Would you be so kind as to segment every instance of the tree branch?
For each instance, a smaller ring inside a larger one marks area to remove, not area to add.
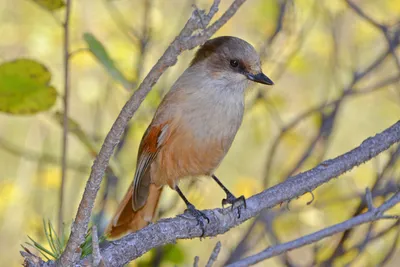
[[[98,231],[96,225],[93,225],[92,228],[92,263],[94,267],[95,267],[99,266],[102,261],[101,255],[100,252],[98,236]]]
[[[394,196],[387,201],[378,208],[373,208],[367,212],[361,215],[359,215],[353,218],[316,232],[299,238],[295,240],[282,244],[277,245],[269,248],[257,254],[243,259],[235,263],[228,265],[230,267],[236,267],[249,266],[257,263],[264,260],[291,250],[310,244],[337,233],[342,232],[346,230],[365,223],[388,218],[382,214],[395,205],[400,202],[400,192],[397,192]],[[368,194],[367,197],[368,200]]]
[[[201,21],[208,26],[213,16],[217,13],[220,0],[215,0],[208,14],[202,13],[202,19],[200,19],[196,12],[193,12],[186,24],[179,34],[167,49],[145,78],[139,87],[127,102],[121,111],[106,137],[101,149],[93,164],[91,173],[85,188],[83,196],[79,206],[75,220],[72,225],[71,233],[65,250],[58,262],[57,266],[72,266],[78,259],[79,247],[84,241],[96,196],[109,161],[115,147],[118,143],[129,121],[138,108],[141,103],[165,70],[173,65],[177,62],[177,58],[183,51],[192,49],[202,44],[229,20],[246,0],[235,0],[222,16],[213,24],[198,34],[192,35],[197,30],[202,29]]]
[[[63,230],[63,222],[64,200],[66,178],[67,166],[68,137],[68,129],[69,103],[70,69],[69,59],[70,54],[69,49],[69,28],[70,22],[71,0],[66,0],[65,13],[65,19],[63,25],[63,50],[64,72],[64,85],[63,108],[63,121],[62,144],[61,173],[61,179],[59,195],[58,220],[58,234],[62,236]]]
[[[221,243],[222,242],[218,241],[214,248],[206,265],[206,267],[212,267],[215,262],[216,261],[220,251],[221,247]]]
[[[386,150],[392,145],[400,141],[400,120],[397,123],[373,137],[367,139],[358,147],[334,159],[325,161],[316,167],[306,172],[296,175],[281,183],[247,199],[247,208],[242,210],[240,219],[236,215],[230,208],[207,210],[203,211],[210,220],[205,229],[204,236],[214,236],[225,233],[232,228],[257,215],[265,208],[270,208],[278,204],[289,200],[311,191],[317,187],[367,161]],[[202,236],[202,230],[193,217],[183,214],[173,218],[163,219],[137,232],[128,235],[116,241],[111,242],[101,249],[101,254],[107,266],[121,266],[137,258],[153,248],[170,243],[174,243],[177,239],[188,239]],[[82,266],[87,259],[85,259],[75,266]],[[397,195],[396,200],[400,197]]]

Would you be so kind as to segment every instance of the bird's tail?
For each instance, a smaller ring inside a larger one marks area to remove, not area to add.
[[[149,224],[152,220],[154,216],[159,200],[162,191],[162,187],[159,187],[153,184],[150,184],[149,189],[149,194],[146,202],[144,206],[135,212],[132,207],[132,202],[133,186],[131,185],[128,191],[119,205],[116,213],[113,218],[110,222],[105,231],[105,237],[113,239],[128,233],[137,231],[143,228]]]

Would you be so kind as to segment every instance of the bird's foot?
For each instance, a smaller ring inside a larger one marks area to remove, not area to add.
[[[188,204],[187,207],[188,208],[184,211],[189,213],[194,217],[195,217],[197,221],[197,225],[201,225],[200,226],[202,230],[202,233],[200,237],[203,237],[205,233],[205,226],[207,222],[207,225],[210,221],[208,217],[204,213],[199,210],[196,209],[194,205],[190,204]]]
[[[237,198],[232,194],[227,194],[227,197],[222,200],[222,203],[223,209],[226,204],[231,204],[232,206],[231,205],[232,210],[236,208],[237,208],[238,214],[238,219],[239,217],[240,219],[242,207],[246,209],[247,205],[246,204],[246,200],[244,196],[243,195]]]

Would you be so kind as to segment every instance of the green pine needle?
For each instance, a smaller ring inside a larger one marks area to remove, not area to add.
[[[26,244],[38,250],[42,256],[49,260],[57,260],[61,255],[63,251],[66,246],[67,240],[67,235],[64,226],[62,232],[59,236],[54,229],[53,225],[49,219],[47,222],[43,219],[43,231],[46,238],[47,244],[51,249],[46,248],[38,242],[33,239],[28,235],[28,239],[32,242],[26,242]],[[92,253],[92,234],[90,229],[89,232],[86,234],[84,243],[81,246],[81,258],[84,258]],[[99,241],[100,243],[105,240],[105,236],[100,236]]]

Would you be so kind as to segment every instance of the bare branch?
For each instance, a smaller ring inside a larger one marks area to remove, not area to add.
[[[367,205],[369,211],[371,211],[375,210],[375,208],[373,204],[373,201],[371,192],[369,188],[366,188],[366,192],[365,197]]]
[[[91,173],[85,188],[83,196],[79,206],[75,220],[72,225],[71,234],[67,244],[66,248],[59,261],[57,266],[69,266],[75,263],[74,256],[82,243],[86,234],[95,199],[110,158],[124,131],[129,121],[151,89],[166,69],[172,66],[177,62],[177,58],[183,51],[192,49],[202,44],[229,20],[246,0],[235,0],[222,16],[214,23],[202,32],[196,35],[191,35],[201,27],[197,13],[193,12],[191,16],[179,34],[167,49],[160,59],[153,67],[140,86],[130,98],[124,106],[106,137],[101,149],[93,164]],[[203,21],[207,26],[217,11],[220,0],[215,0],[208,14],[203,16]]]
[[[199,257],[197,256],[195,256],[194,260],[193,267],[198,267],[199,265]]]
[[[366,14],[363,10],[354,3],[353,2],[349,0],[345,0],[349,7],[354,11],[361,17],[367,21],[375,27],[382,30],[384,27],[384,26],[376,21],[371,17]]]
[[[326,108],[338,105],[348,97],[371,92],[380,88],[382,88],[378,86],[386,86],[397,81],[399,77],[391,77],[384,81],[378,83],[370,87],[365,88],[366,91],[362,90],[355,90],[355,85],[365,77],[372,71],[379,67],[390,53],[390,49],[387,49],[380,54],[377,58],[364,69],[362,71],[354,72],[352,81],[348,85],[343,88],[343,94],[337,99],[328,103],[323,103],[315,107],[309,109],[302,113],[286,125],[287,126],[282,127],[277,137],[272,141],[272,145],[269,150],[265,170],[264,186],[267,186],[273,163],[274,155],[279,145],[282,138],[289,130],[293,128],[297,125],[305,118],[319,111],[322,112]],[[397,41],[396,46],[400,43]]]
[[[249,266],[264,260],[288,251],[297,248],[310,244],[335,234],[365,223],[375,221],[384,218],[383,213],[395,205],[400,202],[400,192],[397,192],[394,196],[387,201],[378,208],[343,222],[324,229],[314,233],[310,234],[289,242],[271,247],[257,254],[243,259],[235,263],[228,265],[230,267],[234,267]]]
[[[212,267],[215,262],[216,261],[220,251],[221,247],[221,243],[222,242],[218,241],[215,246],[206,265],[206,267]]]
[[[374,183],[371,188],[372,188],[372,192],[375,193],[375,192],[378,187],[380,183],[381,179],[396,162],[400,155],[400,146],[398,146],[392,154],[391,152],[390,160],[388,161],[383,169],[377,176]],[[350,229],[345,231],[337,244],[330,257],[324,261],[324,266],[327,265],[327,266],[331,265],[334,259],[339,255],[343,254],[343,247],[345,242],[350,236],[352,231]],[[353,217],[359,215],[367,205],[364,201],[362,201],[355,210],[354,213],[350,216]]]
[[[69,46],[69,28],[70,22],[71,0],[66,0],[65,5],[65,17],[63,25],[63,50],[64,72],[64,85],[63,108],[63,121],[62,144],[61,171],[61,181],[59,195],[58,220],[58,234],[61,235],[63,228],[63,219],[65,186],[66,180],[67,162],[68,140],[68,129],[69,121],[68,123],[69,109],[69,96],[70,74],[70,66],[69,61],[70,57]]]
[[[243,210],[240,219],[232,212],[230,208],[209,210],[203,211],[211,221],[206,226],[204,236],[214,236],[225,233],[232,228],[257,215],[265,208],[269,208],[308,192],[368,160],[374,157],[394,144],[400,141],[400,121],[381,133],[364,141],[360,146],[334,159],[323,162],[318,166],[306,172],[302,173],[290,178],[284,182],[268,189],[254,196],[250,197],[247,201],[247,209]],[[178,239],[188,239],[202,236],[202,229],[193,218],[181,215],[174,218],[163,219],[137,232],[128,235],[116,241],[111,242],[101,250],[102,257],[108,266],[120,266],[144,254],[152,248],[174,242]],[[380,213],[377,216],[383,217]],[[76,266],[83,266],[79,264]]]
[[[392,55],[394,61],[399,72],[400,70],[400,60],[396,53],[395,49],[396,47],[396,43],[398,43],[400,36],[400,31],[397,27],[398,21],[395,25],[395,31],[393,37],[391,37],[390,31],[390,27],[387,25],[378,22],[370,16],[369,16],[358,6],[353,2],[349,0],[345,0],[349,7],[359,16],[363,19],[382,32],[388,44],[390,52]]]
[[[99,266],[102,260],[99,245],[98,234],[96,225],[93,225],[92,228],[92,262],[94,267],[95,267]]]

